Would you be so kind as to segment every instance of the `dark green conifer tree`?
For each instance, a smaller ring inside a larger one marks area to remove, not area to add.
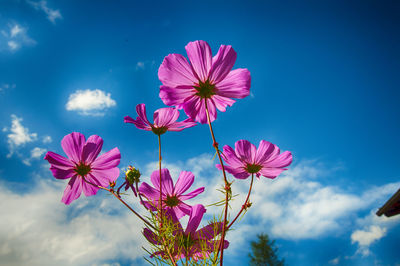
[[[278,249],[275,245],[275,240],[270,240],[267,234],[257,234],[258,240],[256,241],[251,241],[251,249],[253,251],[249,254],[250,260],[250,266],[284,266],[284,259],[279,259],[277,255]]]

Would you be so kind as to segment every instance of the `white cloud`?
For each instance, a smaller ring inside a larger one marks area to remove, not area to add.
[[[57,9],[57,10],[50,8],[47,5],[47,1],[42,0],[37,2],[28,0],[26,1],[37,10],[42,10],[47,15],[47,19],[53,23],[54,25],[57,19],[61,19],[63,18],[61,14],[60,10]]]
[[[370,226],[369,229],[362,230],[358,230],[354,231],[351,235],[351,239],[352,243],[358,243],[359,248],[357,252],[362,254],[364,256],[368,256],[370,253],[369,246],[374,242],[380,239],[384,236],[385,236],[387,230],[386,228],[382,228],[378,226]]]
[[[13,89],[17,86],[14,84],[3,83],[0,87],[0,92],[3,91],[10,89]]]
[[[33,187],[32,191],[21,194],[8,190],[6,184],[0,184],[0,207],[8,212],[0,221],[0,260],[2,265],[71,265],[118,265],[118,259],[129,260],[140,259],[145,253],[139,248],[145,244],[141,234],[142,226],[141,221],[128,211],[113,198],[102,194],[87,198],[82,195],[80,199],[68,206],[60,202],[66,182],[54,181],[47,181],[41,180]]]
[[[14,52],[20,49],[21,47],[26,46],[31,46],[36,44],[36,41],[31,38],[27,33],[27,28],[23,27],[20,25],[16,23],[9,23],[6,30],[1,30],[2,36],[0,36],[0,50],[8,50],[12,52]]]
[[[9,149],[9,153],[7,156],[8,158],[11,157],[17,148],[26,144],[27,143],[35,141],[37,138],[37,133],[30,133],[28,128],[24,127],[21,123],[24,119],[20,118],[13,114],[12,116],[11,114],[11,128],[4,128],[3,131],[6,132],[10,132],[7,136],[7,141]]]
[[[329,261],[328,263],[332,265],[338,265],[340,261],[340,257],[336,257],[338,258],[335,258]]]
[[[26,165],[30,166],[32,160],[37,160],[42,158],[42,156],[47,150],[43,148],[36,147],[32,149],[30,153],[30,157],[23,160],[23,163]]]
[[[46,144],[49,143],[53,142],[52,141],[52,140],[51,136],[47,136],[49,135],[45,136],[42,138],[42,142]]]
[[[16,24],[17,25],[14,25],[11,29],[10,34],[11,32],[11,37],[15,37],[19,34],[23,32],[23,30],[20,26]]]
[[[138,61],[136,64],[135,69],[136,71],[141,70],[143,70],[147,68],[145,67],[153,66],[155,65],[155,61],[154,60],[150,61],[149,60],[145,61]]]
[[[116,105],[116,101],[111,98],[111,94],[98,89],[92,90],[88,89],[86,90],[78,90],[70,95],[68,101],[66,105],[66,110],[71,111],[78,111],[80,115],[103,116],[105,113],[105,109],[112,107]]]

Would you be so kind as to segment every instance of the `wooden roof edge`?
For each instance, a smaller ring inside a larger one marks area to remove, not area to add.
[[[380,216],[386,212],[390,207],[391,205],[400,200],[400,189],[394,194],[393,194],[391,198],[376,212],[376,215]]]

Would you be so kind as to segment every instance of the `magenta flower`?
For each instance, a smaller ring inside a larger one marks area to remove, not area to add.
[[[191,192],[184,195],[184,194],[194,182],[194,174],[186,170],[181,172],[175,186],[174,185],[168,169],[161,169],[162,197],[162,208],[174,212],[178,219],[185,215],[189,215],[192,207],[182,201],[193,198],[204,191],[204,187],[198,188]],[[146,207],[154,211],[158,209],[160,204],[159,202],[160,194],[160,181],[159,170],[155,170],[151,176],[151,181],[155,188],[152,187],[144,181],[139,188],[139,192],[146,197],[148,201],[145,203]]]
[[[136,109],[138,116],[136,120],[131,118],[129,115],[124,118],[124,123],[133,123],[137,128],[145,130],[152,131],[156,134],[159,135],[163,134],[167,131],[181,131],[186,128],[192,127],[196,125],[196,122],[189,118],[185,120],[180,122],[175,122],[179,117],[179,111],[174,108],[162,108],[155,111],[153,116],[154,124],[150,123],[147,118],[145,104],[137,104]]]
[[[83,180],[84,179],[96,185],[107,187],[109,182],[113,182],[119,177],[119,170],[118,166],[121,156],[117,147],[97,157],[102,149],[103,142],[102,138],[96,135],[90,136],[86,142],[84,135],[78,132],[74,132],[65,136],[61,141],[61,145],[68,158],[62,156],[51,151],[47,152],[44,159],[48,161],[51,165],[50,169],[56,179],[66,179],[71,178],[64,192],[62,200],[65,204],[69,204],[81,196],[82,189],[86,197],[87,196],[95,195],[99,188],[89,184]]]
[[[235,101],[230,98],[243,98],[249,95],[250,84],[251,82],[250,72],[246,69],[239,69],[231,70],[236,60],[236,53],[230,45],[221,45],[217,54],[212,58],[211,48],[206,41],[195,41],[189,43],[185,48],[189,57],[190,63],[181,54],[171,54],[165,57],[159,69],[158,74],[159,78],[162,83],[159,96],[166,105],[175,106],[179,109],[183,108],[185,112],[190,118],[203,124],[207,123],[205,104],[206,100],[211,122],[215,120],[217,116],[216,108],[224,113],[227,106],[232,106]]]
[[[228,145],[224,146],[222,155],[226,164],[224,167],[226,171],[230,173],[235,177],[239,179],[245,179],[252,174],[256,174],[257,178],[261,175],[270,178],[274,178],[288,168],[282,168],[291,164],[292,160],[292,154],[288,150],[280,154],[280,150],[276,145],[264,140],[260,141],[258,149],[253,144],[246,140],[240,140],[235,143],[235,151]],[[221,164],[216,164],[217,168],[222,170]]]
[[[184,231],[177,217],[172,213],[166,213],[171,220],[175,229],[173,233],[174,237],[174,247],[172,254],[175,259],[188,258],[194,259],[195,261],[208,258],[211,253],[219,247],[220,240],[212,240],[223,231],[223,222],[218,222],[212,223],[198,230],[197,229],[201,221],[206,210],[203,205],[199,204],[194,206],[193,206],[186,229]],[[152,231],[147,228],[145,228],[143,233],[148,241],[155,245],[162,245],[162,241],[159,241],[158,237]],[[161,251],[152,254],[152,256],[157,255],[167,258],[167,254]],[[224,239],[224,249],[228,248],[229,242]]]

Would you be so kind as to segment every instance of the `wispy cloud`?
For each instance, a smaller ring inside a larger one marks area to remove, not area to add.
[[[44,154],[47,150],[43,148],[37,147],[36,147],[32,149],[30,153],[30,157],[23,160],[23,163],[26,165],[30,166],[32,160],[37,160],[42,158]]]
[[[15,84],[4,83],[0,85],[0,92],[10,89],[12,89],[16,88],[16,84]]]
[[[23,126],[21,122],[23,121],[23,119],[16,116],[17,115],[12,114],[11,117],[11,127],[9,128],[3,128],[3,132],[10,132],[7,136],[7,141],[9,149],[9,154],[6,156],[9,158],[13,155],[16,150],[17,149],[27,143],[35,141],[37,138],[37,133],[30,133],[28,128]]]
[[[27,28],[23,27],[20,25],[16,23],[9,23],[5,29],[1,30],[0,43],[0,50],[8,50],[12,52],[14,52],[20,49],[21,47],[26,46],[31,46],[36,44],[36,41],[31,38],[28,34],[27,32]]]
[[[138,61],[136,64],[135,69],[136,71],[140,70],[144,70],[148,67],[150,66],[154,66],[155,65],[155,61],[153,60],[151,61]]]
[[[358,230],[354,231],[351,235],[351,239],[352,243],[358,243],[359,248],[357,252],[362,254],[364,256],[368,256],[370,253],[369,246],[374,242],[382,238],[386,233],[386,228],[382,228],[378,226],[370,226],[369,228],[362,230]]]
[[[71,111],[78,111],[78,113],[82,115],[95,116],[102,116],[105,114],[105,110],[111,107],[116,106],[116,101],[111,98],[111,94],[98,89],[92,90],[88,89],[86,90],[78,90],[70,95],[68,101],[66,105],[66,110]]]
[[[61,265],[104,265],[118,265],[111,262],[129,259],[133,261],[142,257],[146,253],[139,248],[144,245],[144,239],[141,235],[141,221],[115,202],[114,198],[102,194],[87,198],[82,196],[78,201],[67,207],[60,202],[66,182],[53,182],[48,175],[48,182],[38,177],[40,181],[36,184],[32,184],[33,189],[29,192],[21,194],[17,192],[10,191],[5,184],[0,184],[0,208],[7,211],[7,215],[0,219],[0,239],[5,240],[0,242],[0,260],[2,265]]]
[[[51,136],[46,135],[46,137],[45,135],[42,139],[42,142],[46,144],[49,143],[53,142],[52,141],[52,140]]]
[[[47,19],[50,21],[54,24],[55,24],[57,19],[61,19],[63,18],[59,9],[53,9],[48,7],[47,3],[48,2],[43,0],[38,2],[34,1],[27,0],[28,5],[29,4],[37,10],[41,10],[42,11],[47,15]]]

